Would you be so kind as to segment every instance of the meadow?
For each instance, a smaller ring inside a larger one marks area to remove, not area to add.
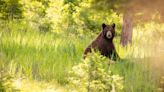
[[[8,24],[1,24],[0,37],[0,67],[1,77],[7,74],[12,75],[13,79],[14,86],[24,92],[67,92],[69,88],[68,86],[69,84],[67,78],[69,77],[68,73],[72,68],[73,66],[77,65],[81,62],[83,62],[82,58],[84,50],[88,45],[98,34],[88,32],[87,34],[79,35],[71,34],[67,32],[58,33],[50,32],[42,32],[30,29],[30,28],[26,29],[16,22]],[[163,37],[162,34],[159,36],[160,33],[164,28],[163,24],[157,24],[153,23],[146,23],[143,29],[141,25],[134,28],[133,37],[133,41],[132,45],[128,45],[127,47],[122,47],[120,44],[120,38],[118,35],[114,40],[115,45],[117,51],[121,58],[121,60],[110,66],[110,70],[111,70],[113,74],[118,74],[123,77],[124,82],[123,83],[124,89],[120,92],[157,92],[162,90],[159,85],[160,78],[162,78],[162,63],[159,63],[160,59],[163,61],[162,52],[159,55],[159,51],[162,51]],[[155,35],[156,30],[159,30],[159,34]],[[153,66],[158,65],[158,68]],[[156,42],[152,41],[156,39]],[[32,89],[28,89],[29,86]],[[158,37],[154,39],[153,37]],[[158,46],[158,48],[155,47]]]

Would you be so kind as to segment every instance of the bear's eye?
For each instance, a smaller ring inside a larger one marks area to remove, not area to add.
[[[108,39],[112,38],[112,34],[111,31],[107,31],[106,36]]]

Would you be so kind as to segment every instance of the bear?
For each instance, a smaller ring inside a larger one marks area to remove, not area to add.
[[[112,60],[117,61],[115,60],[119,59],[119,56],[116,51],[113,41],[113,39],[115,35],[115,23],[114,23],[110,25],[106,25],[104,22],[102,25],[102,30],[95,40],[85,49],[83,57],[85,59],[87,55],[87,54],[92,52],[92,48],[94,51],[99,51],[101,55],[108,57],[111,61]]]

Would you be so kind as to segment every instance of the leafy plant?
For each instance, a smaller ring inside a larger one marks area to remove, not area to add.
[[[78,64],[79,65],[74,66],[70,72],[70,75],[68,79],[70,82],[71,88],[76,88],[73,90],[79,90],[83,92],[109,92],[113,91],[117,92],[118,90],[122,90],[123,88],[123,84],[122,86],[123,81],[123,77],[122,77],[118,75],[113,75],[111,71],[110,70],[109,65],[107,65],[107,59],[98,53],[91,53],[83,62]]]

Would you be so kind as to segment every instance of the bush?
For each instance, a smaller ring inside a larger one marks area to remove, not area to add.
[[[69,78],[68,79],[70,82],[71,88],[74,88],[70,90],[75,90],[79,91],[79,90],[83,92],[107,92],[114,91],[116,92],[123,89],[123,84],[122,86],[123,78],[118,75],[113,75],[109,67],[106,62],[108,60],[99,53],[91,53],[83,62],[73,67],[69,74],[70,74]]]

